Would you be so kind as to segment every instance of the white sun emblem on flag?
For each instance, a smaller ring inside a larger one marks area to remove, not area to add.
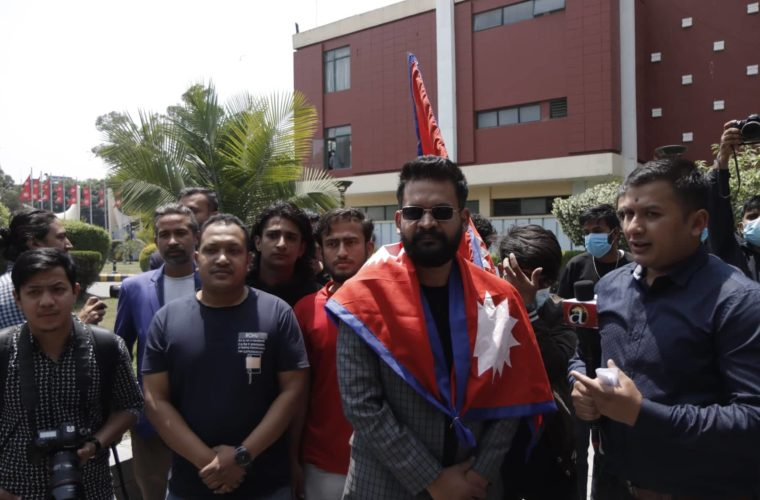
[[[497,371],[501,375],[505,364],[511,367],[510,351],[512,347],[521,345],[514,337],[512,330],[517,320],[509,315],[508,300],[503,300],[499,305],[495,305],[489,292],[486,291],[483,304],[478,303],[478,314],[477,333],[474,354],[478,359],[478,377],[489,369],[493,369],[493,377],[495,378]]]

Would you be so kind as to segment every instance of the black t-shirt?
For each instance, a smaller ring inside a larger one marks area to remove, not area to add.
[[[623,266],[633,261],[632,255],[621,250],[617,251],[622,254],[617,262],[605,263],[595,260],[591,254],[587,252],[578,255],[569,260],[564,269],[560,278],[557,295],[563,298],[572,298],[575,296],[574,291],[574,285],[577,281],[586,280],[590,280],[596,283],[601,277],[615,269]]]
[[[238,446],[260,422],[279,393],[277,373],[309,367],[301,332],[291,308],[281,300],[269,294],[251,289],[246,299],[238,306],[215,308],[204,306],[193,296],[172,301],[158,311],[150,327],[142,368],[143,373],[158,373],[168,371],[171,402],[197,436],[210,447],[221,445]],[[270,447],[254,459],[242,485],[224,498],[255,498],[289,485],[289,465],[287,440],[284,434]],[[184,498],[217,498],[202,482],[194,465],[174,453],[169,488],[172,493]],[[246,369],[246,358],[249,354],[260,358],[260,370],[249,375]],[[240,342],[240,333],[254,334],[255,340]]]
[[[441,343],[448,373],[451,373],[453,361],[453,351],[449,319],[449,305],[448,286],[440,287],[433,287],[421,286],[435,323]],[[457,446],[457,438],[453,426],[447,424],[444,436],[443,457],[442,465],[445,467],[455,464],[456,460]]]
[[[268,286],[260,280],[249,275],[247,282],[248,285],[280,298],[286,302],[292,307],[302,298],[315,292],[323,287],[315,279],[310,277],[305,279],[294,279],[290,282],[272,287]]]

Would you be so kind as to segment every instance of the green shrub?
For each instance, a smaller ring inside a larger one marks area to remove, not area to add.
[[[579,223],[580,214],[586,209],[601,204],[609,204],[616,207],[620,181],[613,181],[606,183],[596,185],[587,189],[583,192],[565,199],[559,198],[555,198],[552,212],[557,218],[564,232],[575,245],[584,245],[584,240],[582,230]]]
[[[76,263],[76,274],[77,280],[80,284],[82,293],[84,293],[90,285],[98,280],[99,275],[104,263],[100,253],[95,251],[83,251],[73,250],[68,253]]]
[[[78,221],[68,220],[63,220],[63,224],[66,229],[69,238],[74,247],[74,250],[81,251],[93,251],[98,252],[101,256],[101,266],[107,260],[110,248],[110,238],[107,232],[101,227]]]
[[[150,256],[153,252],[157,250],[155,243],[151,243],[144,246],[139,256],[139,264],[142,271],[145,272],[149,270],[149,264]]]

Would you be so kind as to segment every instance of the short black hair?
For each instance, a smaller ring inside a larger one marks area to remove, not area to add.
[[[19,295],[21,287],[31,279],[36,274],[50,270],[56,267],[62,267],[73,290],[76,283],[76,267],[72,257],[59,249],[49,248],[41,248],[25,251],[15,261],[11,274],[11,278],[16,294]]]
[[[163,205],[155,209],[154,214],[154,239],[157,235],[158,220],[164,216],[173,215],[178,215],[190,217],[190,223],[189,225],[193,233],[198,234],[199,230],[199,226],[194,214],[190,209],[185,206],[178,203],[172,203]]]
[[[235,225],[241,228],[244,234],[244,242],[247,248],[249,244],[250,237],[248,229],[242,221],[237,216],[226,213],[219,213],[212,216],[204,222],[199,231],[198,239],[199,243],[204,233],[209,226],[217,224],[228,225]]]
[[[630,187],[638,187],[658,181],[664,181],[670,184],[685,215],[698,210],[707,209],[709,186],[705,176],[701,174],[694,162],[681,157],[668,157],[650,161],[631,172],[620,188],[620,195],[624,195]]]
[[[457,198],[459,205],[459,209],[464,209],[468,195],[468,187],[466,179],[460,168],[453,162],[447,158],[428,155],[426,156],[421,156],[405,164],[402,168],[399,178],[399,184],[396,192],[399,208],[403,203],[404,190],[407,182],[418,180],[428,180],[450,182],[454,185]]]
[[[478,213],[471,213],[470,218],[478,233],[487,246],[490,247],[498,235],[495,228],[489,219]]]
[[[499,247],[500,260],[507,258],[510,253],[514,254],[521,269],[532,270],[542,267],[541,280],[546,286],[553,284],[558,278],[562,259],[562,251],[559,243],[554,233],[538,225],[531,224],[529,225],[515,225],[510,227],[500,242]]]
[[[205,195],[209,208],[211,212],[215,212],[219,210],[219,205],[218,198],[216,192],[210,189],[202,187],[184,187],[180,192],[177,199],[179,201],[183,198],[197,194],[201,194]]]
[[[313,276],[311,263],[315,256],[315,240],[311,224],[308,217],[304,211],[292,203],[284,201],[278,201],[264,209],[257,217],[253,225],[252,236],[262,237],[264,228],[272,217],[283,217],[295,224],[299,231],[304,247],[304,253],[296,262],[294,276],[305,278]],[[251,240],[250,246],[254,254],[253,264],[251,272],[253,276],[258,276],[261,256]]]
[[[744,217],[745,213],[750,210],[760,210],[760,195],[755,195],[746,200],[742,206],[741,217]]]
[[[612,230],[620,227],[620,221],[617,215],[615,207],[609,204],[601,204],[587,208],[581,212],[579,219],[580,227],[591,221],[596,221],[603,220],[610,229]]]
[[[3,257],[9,261],[15,261],[20,254],[28,250],[27,243],[32,240],[40,240],[45,238],[50,230],[50,226],[57,218],[51,211],[38,209],[21,209],[13,214],[8,228],[0,228],[0,249],[3,249]]]
[[[361,224],[363,235],[365,240],[365,244],[372,240],[374,229],[374,222],[366,217],[364,212],[356,208],[349,207],[347,208],[335,208],[325,213],[319,220],[316,232],[316,238],[319,244],[322,245],[324,236],[328,236],[332,230],[332,224],[336,221],[348,222],[355,221]]]

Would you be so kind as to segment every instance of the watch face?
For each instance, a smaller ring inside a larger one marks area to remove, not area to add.
[[[235,451],[235,461],[238,465],[243,466],[247,466],[251,461],[251,457],[249,452],[243,447],[238,447]]]

